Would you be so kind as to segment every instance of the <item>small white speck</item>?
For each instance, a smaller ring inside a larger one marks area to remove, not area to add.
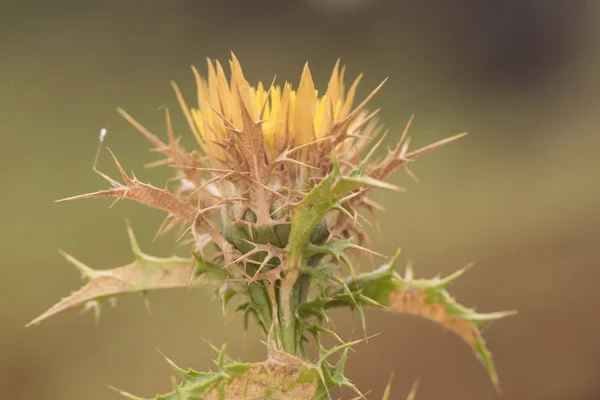
[[[102,144],[105,138],[107,133],[107,129],[103,127],[100,131],[99,136],[99,140],[98,145],[96,150],[96,154],[94,159],[93,170],[96,171],[96,168]]]
[[[84,311],[88,311],[91,309],[95,309],[99,307],[99,302],[96,300],[89,300],[91,301],[87,301],[84,305]]]
[[[185,178],[181,180],[181,189],[184,191],[191,191],[195,189],[196,187],[197,186],[193,182]]]

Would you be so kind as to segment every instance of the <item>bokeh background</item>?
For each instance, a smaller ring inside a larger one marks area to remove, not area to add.
[[[414,167],[421,184],[397,174],[394,182],[409,187],[406,195],[379,193],[377,197],[389,210],[380,216],[384,241],[373,235],[374,248],[389,255],[404,242],[403,263],[411,259],[418,275],[447,274],[472,261],[477,266],[455,284],[452,291],[461,302],[483,311],[518,309],[520,314],[492,325],[484,332],[497,364],[506,399],[600,399],[599,307],[596,293],[599,281],[600,107],[600,1],[411,1],[343,0],[280,1],[269,0],[175,1],[0,1],[0,111],[2,195],[2,260],[0,302],[0,394],[5,399],[119,399],[106,386],[110,384],[147,397],[170,389],[170,370],[156,348],[182,366],[210,369],[213,353],[203,339],[218,345],[226,339],[231,355],[257,361],[265,355],[256,329],[243,336],[241,317],[231,314],[224,318],[209,292],[168,291],[150,294],[151,317],[138,296],[122,298],[116,308],[105,308],[97,327],[92,316],[70,311],[26,330],[24,324],[82,283],[77,273],[55,252],[60,247],[96,268],[114,267],[131,261],[123,219],[128,216],[143,247],[160,256],[173,253],[172,236],[150,243],[163,214],[135,204],[122,203],[109,210],[109,200],[54,204],[55,199],[107,187],[91,170],[100,128],[108,128],[107,142],[127,169],[160,186],[170,171],[142,169],[143,164],[157,159],[145,141],[114,112],[121,105],[152,130],[164,134],[163,105],[178,109],[168,81],[176,80],[190,99],[194,95],[192,63],[205,72],[205,57],[226,61],[233,50],[242,62],[248,81],[289,80],[297,84],[304,61],[309,61],[317,85],[323,89],[338,56],[348,67],[348,78],[365,73],[359,92],[361,98],[387,76],[391,78],[374,102],[394,141],[413,112],[413,144],[420,145],[467,130],[470,136],[420,159]],[[460,339],[427,321],[373,311],[368,314],[369,332],[383,334],[358,347],[349,362],[349,374],[370,398],[379,399],[392,370],[395,374],[392,399],[404,399],[415,379],[421,380],[418,399],[496,399],[483,368]],[[339,312],[333,318],[344,337],[360,337],[356,322]],[[104,150],[99,169],[114,175],[115,168]],[[182,116],[175,111],[177,132],[190,144]]]

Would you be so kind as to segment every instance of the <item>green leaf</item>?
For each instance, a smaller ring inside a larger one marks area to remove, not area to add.
[[[120,295],[131,293],[144,293],[152,290],[198,286],[206,282],[202,280],[190,281],[194,267],[194,263],[192,259],[176,257],[162,258],[151,256],[142,252],[131,229],[128,225],[128,232],[133,253],[135,257],[135,261],[125,266],[107,270],[94,270],[65,252],[60,253],[80,271],[87,283],[81,288],[67,297],[61,300],[42,314],[27,324],[29,326],[36,324],[52,316],[65,310],[84,305],[98,305],[100,301]]]
[[[185,370],[177,366],[170,359],[166,360],[181,379],[179,385],[175,382],[173,391],[162,395],[158,395],[151,399],[141,398],[120,390],[114,389],[128,399],[143,400],[183,400],[245,398],[251,399],[284,398],[313,398],[317,391],[318,377],[313,367],[300,362],[292,365],[277,363],[244,363],[233,360],[225,354],[224,347],[218,349],[213,346],[218,355],[215,363],[218,367],[217,371],[211,372],[200,372],[192,370]]]
[[[414,315],[433,321],[455,333],[467,343],[484,366],[497,391],[500,391],[498,376],[490,353],[482,336],[480,328],[485,323],[516,314],[514,311],[509,311],[489,313],[479,313],[458,303],[446,290],[449,285],[464,274],[470,265],[444,278],[436,277],[429,279],[414,279],[412,269],[409,265],[403,278],[395,270],[400,253],[399,249],[390,262],[373,271],[360,274],[355,277],[349,277],[344,281],[352,293],[352,299],[365,306],[370,305],[383,306],[392,311]],[[326,307],[348,306],[347,292],[343,289],[338,289],[334,293],[329,295]]]
[[[197,277],[203,276],[210,282],[217,284],[223,284],[227,279],[227,271],[223,265],[218,264],[214,263],[204,260],[200,254],[194,253],[195,266],[193,272],[191,276],[191,281],[194,281]]]
[[[387,296],[387,301],[383,303],[391,310],[398,312],[414,315],[433,321],[458,335],[471,347],[477,357],[481,361],[497,391],[501,392],[498,376],[490,353],[482,336],[480,327],[483,323],[516,314],[514,311],[497,312],[488,314],[477,313],[472,309],[460,305],[445,289],[450,283],[462,275],[468,267],[462,269],[444,279],[437,278],[429,279],[413,279],[412,270],[409,265],[404,277],[394,274],[396,288]]]
[[[379,255],[379,254],[356,244],[349,240],[340,240],[321,245],[308,244],[305,248],[304,253],[304,259],[318,255],[329,255],[334,257],[338,261],[342,262],[348,269],[352,277],[355,276],[355,272],[350,260],[345,253],[346,250],[357,250],[372,254]]]
[[[366,338],[340,344],[329,349],[326,349],[319,345],[319,351],[320,355],[318,360],[314,367],[328,396],[329,396],[328,390],[334,387],[344,387],[350,389],[360,396],[364,398],[362,394],[351,381],[346,378],[344,374],[345,365],[347,358],[347,353],[350,348],[368,339]],[[341,353],[337,363],[331,364],[327,361],[329,357],[337,353]],[[326,399],[331,397],[322,397]]]
[[[371,178],[364,171],[357,167],[347,176],[342,175],[336,163],[333,170],[299,202],[292,209],[291,226],[287,248],[289,252],[290,268],[300,268],[303,252],[309,240],[311,234],[327,213],[340,205],[340,200],[351,195],[353,191],[363,188],[372,188],[377,187],[385,189],[400,190],[396,186]]]

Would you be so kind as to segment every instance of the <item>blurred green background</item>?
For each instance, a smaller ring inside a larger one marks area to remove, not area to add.
[[[371,106],[382,108],[381,116],[395,141],[412,113],[417,115],[412,129],[413,145],[422,145],[467,130],[470,136],[422,158],[414,167],[421,184],[397,174],[394,182],[409,187],[407,194],[376,194],[389,210],[380,216],[384,241],[373,235],[374,249],[389,254],[404,242],[403,262],[413,260],[417,276],[445,275],[472,261],[477,265],[452,288],[459,301],[483,311],[520,309],[519,315],[496,323],[484,332],[497,364],[506,399],[600,399],[600,346],[596,340],[600,314],[595,293],[600,276],[599,235],[600,58],[600,3],[596,1],[434,1],[322,0],[300,1],[11,1],[0,0],[0,128],[2,135],[2,276],[0,334],[0,397],[8,399],[119,399],[108,384],[145,396],[170,389],[170,370],[157,348],[183,367],[210,368],[213,354],[202,338],[218,345],[226,338],[231,355],[257,361],[265,355],[256,329],[243,336],[240,317],[230,314],[224,319],[210,292],[168,291],[150,294],[151,317],[138,296],[122,298],[116,308],[106,307],[96,327],[92,316],[70,311],[26,330],[23,325],[81,284],[78,274],[55,252],[60,247],[95,268],[115,267],[131,261],[123,219],[129,217],[143,248],[161,256],[172,253],[172,236],[150,243],[163,214],[135,204],[121,203],[109,210],[109,200],[54,204],[55,199],[107,187],[91,170],[100,128],[108,128],[107,143],[127,169],[160,186],[170,171],[142,169],[143,164],[157,159],[145,141],[114,112],[121,105],[150,129],[165,135],[163,104],[174,110],[177,132],[192,144],[168,82],[173,79],[194,98],[192,63],[205,73],[205,57],[226,61],[233,50],[243,64],[248,81],[279,79],[297,83],[304,61],[309,61],[317,86],[324,88],[337,57],[348,65],[348,79],[364,71],[360,98],[387,76],[391,78]],[[358,347],[349,362],[349,374],[360,388],[379,398],[391,373],[395,371],[393,399],[404,398],[414,380],[421,379],[418,399],[496,399],[485,372],[462,341],[425,320],[373,311],[368,314],[369,332],[383,334]],[[333,318],[343,337],[360,336],[357,323],[341,312]],[[105,150],[100,157],[100,169],[114,175],[115,169]]]

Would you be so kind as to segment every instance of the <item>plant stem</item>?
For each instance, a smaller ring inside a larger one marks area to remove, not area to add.
[[[295,269],[288,272],[288,273],[281,283],[279,299],[279,319],[281,326],[281,338],[283,350],[290,355],[297,356],[296,336],[297,338],[295,310],[298,304],[298,294],[296,288],[296,284],[299,274],[299,270]]]

